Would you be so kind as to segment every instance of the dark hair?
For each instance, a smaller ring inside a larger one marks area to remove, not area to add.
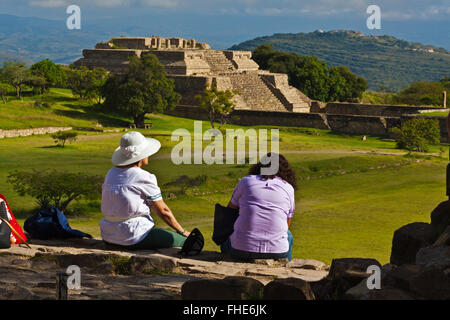
[[[270,167],[271,163],[266,164],[262,165],[261,161],[251,167],[249,171],[249,175],[260,175],[265,179],[272,179],[277,176],[292,185],[295,191],[297,187],[296,175],[294,171],[287,160],[282,154],[278,154],[279,158],[279,165],[278,172],[273,175],[261,175],[261,168],[264,167]],[[267,153],[266,157],[271,157],[271,153]]]

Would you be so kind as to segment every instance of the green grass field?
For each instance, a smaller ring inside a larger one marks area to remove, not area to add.
[[[445,168],[448,162],[447,154],[439,155],[440,146],[433,146],[431,151],[435,154],[407,155],[404,151],[395,149],[395,143],[382,137],[370,136],[364,142],[359,135],[342,135],[323,130],[280,127],[280,151],[291,163],[297,174],[299,189],[296,193],[296,210],[290,227],[294,237],[294,258],[313,258],[329,263],[333,258],[348,257],[370,257],[378,259],[382,263],[388,263],[393,232],[405,224],[417,221],[429,222],[431,210],[445,198]],[[148,115],[154,129],[140,130],[145,135],[159,139],[164,147],[150,159],[150,165],[146,169],[155,174],[166,199],[169,193],[174,193],[177,199],[165,200],[182,225],[189,230],[197,226],[205,235],[206,243],[205,249],[218,250],[211,238],[215,203],[227,204],[235,185],[248,171],[249,165],[236,164],[224,165],[174,165],[170,158],[171,151],[176,142],[171,140],[172,131],[178,128],[193,130],[193,120],[163,115]],[[0,139],[0,192],[6,196],[19,222],[23,225],[24,219],[32,214],[36,205],[33,198],[19,196],[6,181],[8,174],[15,169],[23,170],[55,168],[59,170],[105,175],[111,166],[110,158],[123,133],[108,133],[80,131],[78,141],[63,148],[55,146],[49,135],[44,135],[16,138]],[[46,110],[36,110],[32,105],[32,96],[21,102],[16,100],[0,106],[0,128],[52,126],[70,125],[80,127],[91,127],[97,123],[96,116],[104,127],[122,127],[132,120],[118,116],[113,116],[97,111],[88,103],[74,100],[68,90],[52,90],[53,107]],[[102,217],[100,210],[100,201],[77,201],[70,205],[67,214],[72,227],[99,236],[98,223]],[[183,189],[177,181],[183,175],[193,178],[203,174],[208,176],[207,182],[199,186]],[[203,130],[209,129],[208,123],[203,121]],[[227,124],[226,128],[235,129],[239,127]],[[164,226],[160,220],[156,219],[159,226]]]

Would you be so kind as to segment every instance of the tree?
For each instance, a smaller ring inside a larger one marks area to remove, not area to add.
[[[17,97],[20,99],[22,96],[22,91],[23,87],[28,80],[30,76],[30,71],[26,68],[25,64],[21,62],[8,61],[4,62],[2,70],[2,78],[6,80],[9,84],[15,88]]]
[[[14,190],[21,196],[27,195],[36,198],[38,203],[41,208],[46,208],[49,206],[54,206],[63,211],[67,208],[71,201],[82,198],[89,199],[98,199],[101,194],[101,186],[105,177],[97,175],[89,175],[85,173],[73,173],[56,171],[57,170],[34,170],[30,172],[23,172],[15,171],[8,176],[7,181],[12,184]]]
[[[84,66],[83,66],[78,69],[76,68],[72,68],[67,71],[67,83],[68,87],[72,90],[73,94],[78,96],[82,99],[94,99],[100,104],[102,99],[102,88],[106,82],[108,75],[108,71],[102,68],[95,68],[92,70]]]
[[[104,104],[106,108],[121,112],[132,117],[137,127],[144,127],[145,114],[163,112],[167,109],[171,109],[176,106],[180,99],[180,95],[175,92],[175,86],[173,80],[166,77],[166,73],[163,66],[159,62],[156,56],[152,54],[145,54],[142,58],[134,57],[130,58],[129,68],[126,74],[111,76],[103,87],[102,91],[105,98]]]
[[[270,70],[271,72],[284,73],[288,75],[290,85],[295,87],[313,99],[323,101],[355,101],[361,98],[363,93],[367,88],[367,83],[365,79],[352,73],[348,67],[341,66],[335,67],[327,67],[326,62],[320,60],[314,56],[303,56],[290,52],[285,52],[274,50],[273,45],[264,44],[254,49],[252,56],[262,69]]]
[[[450,91],[450,76],[446,76],[448,77],[445,77],[438,82],[448,91],[449,89]]]
[[[397,143],[397,148],[406,149],[410,151],[427,152],[429,149],[429,145],[435,145],[440,143],[440,129],[438,120],[432,119],[428,119],[421,117],[417,117],[403,123],[401,128],[393,128],[391,132]]]
[[[355,74],[351,72],[349,68],[345,66],[334,66],[329,68],[329,80],[330,78],[328,97],[329,101],[350,101],[355,102],[362,98],[362,94],[368,87],[367,82],[364,78],[356,76]]]
[[[396,102],[398,103],[414,105],[432,105],[441,106],[443,101],[442,94],[445,89],[442,83],[436,82],[426,82],[422,81],[413,83],[407,88],[398,93],[396,97]],[[447,94],[447,106],[450,98]],[[446,83],[441,80],[444,84]]]
[[[57,87],[61,87],[65,86],[67,80],[67,76],[62,67],[53,63],[50,59],[46,59],[32,65],[30,69],[33,76],[45,79],[44,80],[43,85],[43,91],[48,91],[49,87],[52,86]]]
[[[64,147],[66,142],[67,141],[71,142],[76,141],[78,135],[77,132],[71,131],[59,131],[51,135],[57,145],[62,145],[60,146]]]
[[[204,91],[203,95],[198,95],[194,98],[199,102],[199,106],[203,109],[208,112],[208,117],[210,121],[212,128],[214,128],[214,122],[220,122],[219,129],[220,129],[222,125],[226,123],[228,115],[233,111],[234,105],[232,101],[234,94],[231,90],[227,89],[228,90],[222,91],[217,89],[217,84],[214,80],[211,85],[207,85]]]
[[[31,75],[27,80],[25,83],[29,86],[33,88],[33,93],[42,95],[44,92],[48,90],[47,85],[47,83],[44,77],[37,75]]]
[[[14,92],[14,88],[10,85],[6,83],[1,83],[0,81],[0,96],[4,104],[6,104],[6,100],[5,96],[13,93]]]

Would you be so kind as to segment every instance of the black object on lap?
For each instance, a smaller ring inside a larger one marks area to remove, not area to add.
[[[214,227],[212,239],[218,246],[225,242],[234,231],[234,224],[239,215],[239,209],[229,208],[231,207],[225,207],[217,203],[215,206]]]
[[[199,254],[203,248],[204,244],[204,238],[201,232],[196,228],[189,233],[190,234],[185,241],[183,246],[180,252],[180,254],[187,256],[191,256]]]

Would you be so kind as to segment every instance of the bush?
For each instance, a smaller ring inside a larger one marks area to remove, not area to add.
[[[39,108],[43,108],[47,109],[51,108],[52,104],[52,102],[49,98],[43,97],[39,97],[41,98],[37,98],[34,103],[34,107]]]
[[[166,186],[174,186],[178,187],[181,194],[185,194],[187,189],[191,187],[197,187],[202,185],[206,183],[208,178],[207,175],[203,174],[192,178],[186,175],[179,176],[178,178],[173,181],[166,184]]]
[[[71,131],[59,131],[51,135],[57,145],[62,145],[60,146],[64,147],[66,142],[67,141],[71,142],[76,141],[78,134],[77,132]]]
[[[23,172],[15,171],[9,175],[7,181],[12,184],[14,190],[22,196],[28,195],[37,199],[38,205],[42,208],[47,208],[50,206],[54,206],[63,211],[67,208],[71,201],[83,198],[93,200],[100,198],[101,192],[101,187],[104,177],[97,175],[90,175],[83,173],[78,173],[60,172],[54,170],[34,170],[30,172]]]
[[[393,128],[390,133],[397,143],[397,148],[406,149],[410,151],[427,152],[429,149],[429,145],[435,145],[440,143],[440,129],[438,120],[432,119],[428,119],[420,117],[416,117],[403,123],[401,128]]]

